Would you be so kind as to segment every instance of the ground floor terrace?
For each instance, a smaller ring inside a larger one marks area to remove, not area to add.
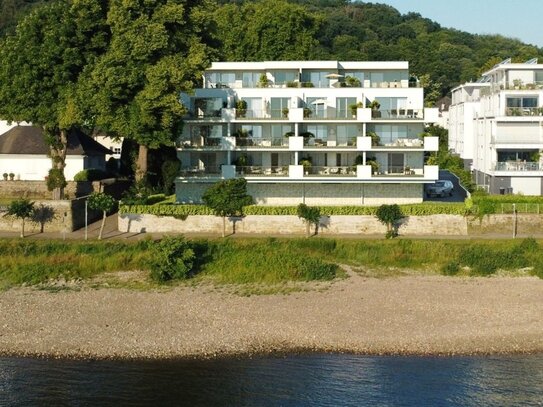
[[[253,197],[255,204],[275,206],[293,206],[303,203],[310,205],[331,206],[354,205],[361,205],[374,206],[384,204],[399,204],[422,203],[424,183],[365,183],[361,182],[345,183],[301,182],[268,183],[262,182],[255,183],[248,178],[247,193]],[[187,182],[179,179],[176,185],[176,198],[179,203],[202,203],[201,198],[206,189],[211,186],[213,182]]]

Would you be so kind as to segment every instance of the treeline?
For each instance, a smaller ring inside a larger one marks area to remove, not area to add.
[[[287,60],[315,59],[326,60],[408,60],[413,73],[423,78],[431,100],[435,101],[459,83],[477,78],[481,71],[508,57],[516,61],[523,61],[536,57],[543,57],[543,49],[498,35],[477,35],[449,28],[443,28],[439,24],[416,13],[402,14],[391,6],[347,0],[250,0],[234,1],[216,0],[213,14],[202,18],[215,20],[219,42],[215,44],[222,60],[232,61]],[[14,21],[35,4],[43,2],[39,0],[1,0],[0,33],[4,33],[14,28]]]

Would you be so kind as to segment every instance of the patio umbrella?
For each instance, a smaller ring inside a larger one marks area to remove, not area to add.
[[[327,99],[317,99],[312,102],[309,104],[316,105],[323,104],[327,104]]]
[[[336,79],[344,77],[345,76],[335,73],[331,73],[327,75],[324,77],[331,79]]]

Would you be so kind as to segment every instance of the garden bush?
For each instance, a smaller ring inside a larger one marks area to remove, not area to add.
[[[79,181],[77,182],[86,181],[96,181],[104,179],[108,177],[108,173],[100,169],[89,168],[78,172],[78,173],[74,175],[74,181]]]
[[[156,281],[163,282],[175,279],[185,279],[189,278],[195,259],[195,254],[190,243],[182,236],[180,237],[165,237],[160,242],[156,243],[154,251],[154,256],[151,262],[151,278]]]

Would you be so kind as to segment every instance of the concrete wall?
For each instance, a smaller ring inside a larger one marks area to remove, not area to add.
[[[48,200],[39,200],[35,201],[35,207],[42,205],[53,210],[54,213],[52,219],[48,222],[44,223],[44,232],[70,232],[78,229],[84,226],[85,222],[85,210],[84,212],[85,201],[81,199],[79,200],[62,200],[58,201]],[[0,211],[0,231],[19,232],[21,227],[21,221],[3,216],[4,212]],[[25,233],[38,233],[40,230],[40,225],[29,220],[25,220]],[[89,210],[89,223],[99,218],[101,213]]]
[[[213,216],[189,216],[184,220],[167,217],[160,217],[153,215],[119,214],[119,231],[137,233],[145,232],[154,233],[166,232],[175,233],[205,233],[220,234],[222,230],[222,218]],[[400,235],[430,235],[434,234],[449,235],[468,235],[466,218],[456,215],[433,215],[431,216],[415,216],[405,219],[399,230]],[[296,216],[282,216],[250,215],[236,221],[236,233],[275,235],[306,234],[306,225]],[[374,216],[332,216],[322,217],[319,233],[323,235],[352,234],[385,235],[386,227],[379,222]],[[233,227],[230,221],[227,226],[227,231]]]
[[[278,183],[247,184],[248,194],[254,198],[256,204],[275,206],[293,206],[303,203],[310,205],[332,206],[351,205],[365,205],[372,206],[395,203],[399,204],[420,203],[423,199],[423,184],[366,184],[362,183],[342,184]],[[200,203],[203,192],[213,184],[210,183],[176,183],[176,196],[179,203]]]

